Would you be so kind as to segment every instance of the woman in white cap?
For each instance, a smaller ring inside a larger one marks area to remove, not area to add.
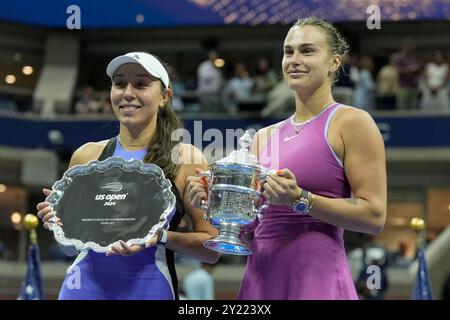
[[[172,108],[172,92],[168,72],[161,62],[152,55],[144,52],[131,52],[117,57],[110,62],[106,71],[112,81],[111,94],[112,108],[120,123],[119,135],[109,140],[87,143],[74,152],[69,167],[86,164],[93,159],[103,160],[111,156],[117,156],[127,159],[138,159],[155,164],[162,168],[166,177],[172,181],[172,190],[176,198],[176,211],[170,222],[168,231],[161,231],[146,244],[146,248],[136,245],[129,247],[122,241],[113,247],[106,255],[93,252],[92,250],[80,252],[71,269],[75,267],[79,268],[80,282],[77,290],[72,289],[70,275],[66,276],[59,295],[59,299],[178,299],[178,285],[174,262],[174,251],[187,255],[205,262],[214,263],[219,259],[219,255],[202,247],[203,242],[218,234],[215,228],[203,219],[203,211],[193,208],[185,195],[186,177],[195,175],[195,166],[206,170],[207,163],[201,151],[188,144],[179,144],[171,139],[172,132],[180,127],[180,122]],[[37,205],[38,215],[44,221],[44,227],[48,227],[49,219],[55,215],[45,201]],[[190,218],[194,232],[184,233],[176,231],[185,213]],[[172,152],[178,144],[180,160],[188,158],[195,161],[188,163],[178,162],[171,159]],[[44,194],[49,195],[51,191],[44,188]],[[188,153],[190,157],[182,157]]]

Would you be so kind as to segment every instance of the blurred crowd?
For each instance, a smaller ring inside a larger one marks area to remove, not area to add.
[[[371,56],[351,54],[346,58],[334,86],[334,96],[338,102],[368,110],[428,110],[439,111],[450,110],[449,94],[450,84],[448,56],[442,51],[416,52],[413,42],[405,41],[397,52],[393,52],[389,57],[375,59]],[[173,108],[180,113],[198,112],[207,113],[225,113],[232,114],[249,111],[259,113],[264,117],[275,116],[293,111],[295,103],[293,93],[283,79],[281,70],[274,68],[270,58],[260,56],[250,63],[242,61],[230,62],[212,49],[203,62],[198,65],[194,84],[190,81],[176,81],[172,84],[174,92]],[[97,91],[92,85],[80,88],[75,94],[72,112],[76,114],[112,114],[109,91]],[[0,109],[24,111],[23,107],[18,106],[4,94],[0,98]]]
[[[369,111],[374,109],[385,110],[450,110],[449,99],[449,90],[450,86],[449,77],[449,65],[441,51],[435,51],[427,54],[424,58],[427,62],[421,62],[415,51],[414,45],[406,42],[398,52],[391,54],[386,64],[381,67],[375,77],[374,72],[374,60],[368,56],[358,57],[352,54],[343,66],[343,71],[338,81],[335,85],[335,98],[342,103],[349,104]]]
[[[350,54],[342,67],[338,78],[334,86],[334,97],[339,102],[369,111],[376,110],[450,110],[449,92],[450,86],[450,73],[448,60],[441,51],[423,53],[419,57],[412,42],[405,42],[399,51],[386,58],[386,63],[376,69],[373,57]],[[197,67],[196,88],[192,88],[180,81],[174,82],[174,108],[178,112],[226,113],[231,114],[248,111],[258,112],[265,117],[274,116],[293,110],[295,103],[293,94],[283,79],[281,70],[276,71],[266,56],[255,59],[254,65],[249,65],[242,61],[235,62],[231,67],[233,71],[231,75],[226,73],[224,66],[225,60],[215,51],[209,51],[207,58]],[[108,92],[94,92],[92,87],[86,87],[81,92],[73,110],[77,113],[111,113]]]

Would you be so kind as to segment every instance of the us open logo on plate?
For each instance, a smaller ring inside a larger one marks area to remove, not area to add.
[[[119,182],[110,182],[112,183],[108,183],[101,187],[101,189],[104,189],[108,191],[115,192],[119,192],[123,189],[123,185]]]
[[[104,206],[115,206],[117,200],[125,200],[128,194],[129,193],[119,194],[115,193],[113,194],[98,194],[95,196],[95,200],[98,201],[105,201]],[[119,192],[123,189],[123,185],[119,182],[112,182],[104,185],[100,188],[111,192]]]

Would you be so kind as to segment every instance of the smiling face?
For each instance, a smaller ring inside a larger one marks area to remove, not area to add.
[[[290,88],[295,91],[301,93],[310,93],[314,92],[323,85],[331,85],[332,80],[331,73],[337,70],[341,61],[341,57],[336,54],[331,54],[326,32],[318,26],[296,26],[290,29],[284,41],[284,54],[282,62],[282,67],[284,76]]]
[[[111,97],[112,108],[120,123],[129,128],[146,128],[152,121],[156,121],[156,116],[160,107],[166,103],[170,95],[170,90],[163,89],[161,81],[147,72],[141,65],[134,63],[127,63],[120,66],[115,72],[112,80]]]

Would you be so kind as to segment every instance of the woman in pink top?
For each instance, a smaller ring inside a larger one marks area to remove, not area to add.
[[[343,229],[366,233],[377,234],[383,229],[386,213],[386,178],[385,155],[383,140],[375,123],[368,113],[360,109],[339,104],[334,101],[331,89],[336,74],[348,49],[347,43],[332,25],[315,18],[306,18],[298,21],[288,32],[284,42],[284,55],[282,63],[284,77],[295,94],[296,104],[295,113],[284,121],[260,130],[254,140],[254,151],[263,165],[278,170],[277,174],[270,177],[263,186],[265,199],[272,204],[264,212],[263,219],[248,229],[248,234],[253,237],[252,247],[253,253],[248,259],[244,277],[239,294],[239,299],[358,299],[345,252],[343,237]],[[190,177],[189,194],[192,204],[198,207],[200,200],[207,196],[199,179]]]

